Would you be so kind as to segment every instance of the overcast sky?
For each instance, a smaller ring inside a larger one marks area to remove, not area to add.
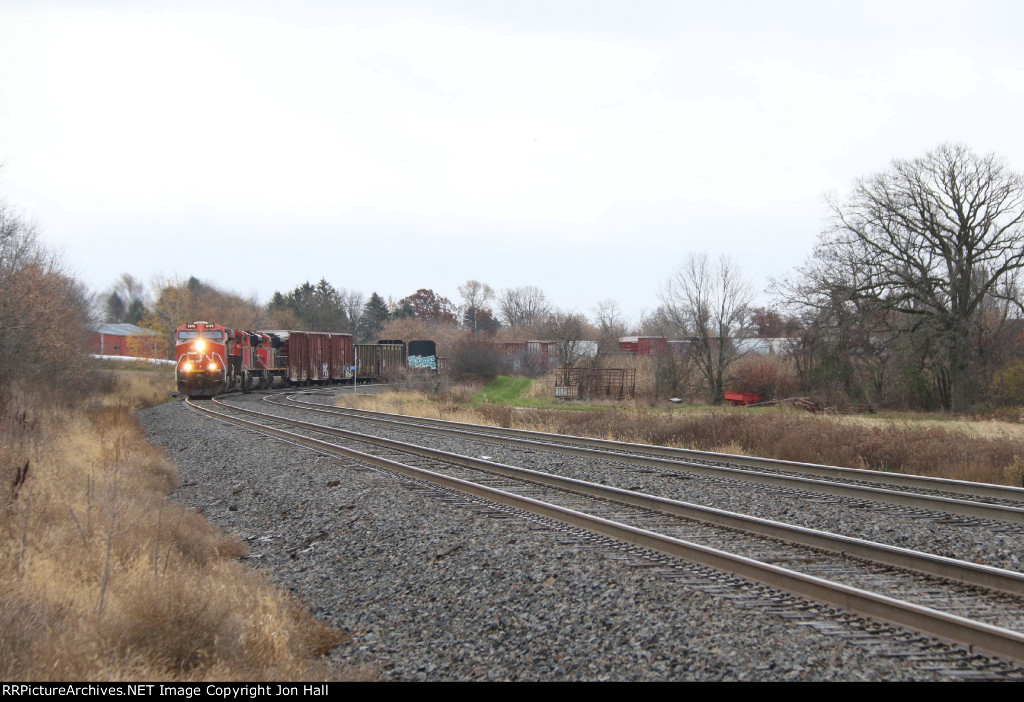
[[[995,152],[1023,171],[1024,2],[797,2],[512,0],[259,2],[156,2],[2,0],[0,13],[0,197],[37,221],[46,241],[62,249],[71,270],[96,292],[108,288],[123,271],[142,279],[188,274],[260,300],[323,277],[335,285],[399,298],[428,287],[458,303],[457,286],[472,277],[496,288],[538,285],[556,305],[590,314],[597,300],[615,298],[632,320],[657,305],[657,291],[690,250],[732,255],[757,291],[807,258],[828,214],[822,196],[887,167],[893,158],[915,158],[945,142],[963,142],[980,154]]]

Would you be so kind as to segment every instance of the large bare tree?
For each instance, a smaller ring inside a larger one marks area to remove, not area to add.
[[[543,293],[539,288],[532,286],[524,286],[503,290],[498,299],[498,304],[503,319],[506,325],[512,327],[536,327],[543,322],[551,310],[550,306]]]
[[[926,335],[940,360],[949,370],[949,403],[952,410],[966,409],[972,398],[968,383],[972,332],[987,301],[998,300],[1020,306],[1016,282],[1024,263],[1024,176],[1011,170],[995,155],[979,156],[960,144],[941,146],[919,159],[894,161],[890,169],[857,182],[847,199],[831,198],[832,224],[822,235],[815,251],[816,260],[802,272],[831,298],[883,308],[912,320],[915,333]]]
[[[661,313],[678,331],[690,341],[690,357],[704,380],[709,399],[713,402],[721,402],[727,380],[728,367],[742,354],[734,341],[743,334],[753,296],[750,284],[743,277],[735,264],[726,256],[721,256],[716,264],[711,261],[706,253],[691,253],[684,264],[678,268],[659,294],[662,305]]]
[[[475,334],[478,330],[478,317],[482,311],[488,311],[485,306],[488,301],[494,298],[494,289],[487,284],[474,280],[469,280],[457,289],[463,300],[463,321]]]
[[[348,289],[343,287],[338,290],[341,302],[341,306],[345,313],[349,323],[349,330],[354,334],[359,326],[359,320],[362,315],[365,302],[365,296],[361,291],[354,289]]]
[[[598,302],[594,310],[594,321],[598,331],[598,338],[599,352],[606,353],[618,351],[618,342],[619,338],[626,335],[627,325],[618,304],[614,299],[608,298]]]

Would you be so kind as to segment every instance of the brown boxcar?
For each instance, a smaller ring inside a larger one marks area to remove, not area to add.
[[[306,332],[293,331],[287,332],[286,343],[286,348],[288,363],[288,380],[290,384],[296,384],[305,385],[309,383],[310,353],[309,337]]]
[[[622,337],[619,340],[619,351],[624,352],[633,353],[641,356],[660,355],[666,353],[668,341],[666,337],[636,336]]]
[[[288,353],[289,381],[293,384],[300,384],[341,382],[351,378],[350,361],[352,354],[352,336],[348,334],[319,332],[290,331],[288,335]]]
[[[351,344],[351,335],[334,333],[280,330],[266,331],[280,340],[276,360],[287,368],[287,382],[293,385],[324,384],[341,381],[350,376],[345,376],[345,353],[346,345],[345,336]]]
[[[329,333],[317,332],[308,332],[310,343],[310,381],[315,383],[328,384],[331,378],[331,355],[332,341]]]
[[[332,382],[340,382],[351,379],[352,375],[351,367],[354,359],[353,352],[353,338],[352,334],[330,333],[330,339],[329,376]]]

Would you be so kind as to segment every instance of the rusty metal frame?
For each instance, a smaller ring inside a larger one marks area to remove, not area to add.
[[[606,368],[575,367],[571,368],[558,368],[555,377],[565,382],[560,383],[556,379],[555,396],[568,399],[607,397],[619,399],[635,397],[635,382],[636,370],[627,368]]]

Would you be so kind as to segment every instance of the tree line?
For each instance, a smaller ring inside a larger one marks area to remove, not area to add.
[[[711,397],[719,397],[727,384],[762,392],[769,397],[790,394],[813,396],[828,404],[866,403],[884,406],[962,411],[983,405],[1018,405],[1024,403],[1024,371],[1020,349],[1024,326],[1020,276],[1024,263],[1024,177],[995,155],[979,156],[960,144],[946,144],[918,159],[893,161],[888,169],[857,181],[846,197],[828,196],[830,219],[808,260],[785,279],[771,281],[772,304],[754,309],[750,289],[726,257],[714,265],[702,254],[691,255],[661,290],[661,305],[644,321],[647,331],[685,336],[693,350],[687,357]],[[773,358],[749,357],[750,338],[776,338]]]
[[[243,328],[320,329],[352,333],[360,343],[390,338],[433,338],[445,355],[471,340],[584,339],[595,342],[601,352],[615,353],[619,337],[631,334],[668,337],[675,352],[656,361],[656,392],[719,402],[725,388],[764,392],[767,396],[807,395],[828,404],[867,403],[885,406],[961,411],[983,403],[1024,404],[1024,367],[1019,350],[1023,330],[1019,272],[1024,265],[1024,178],[994,155],[980,156],[961,145],[949,143],[917,159],[893,161],[886,170],[858,180],[847,194],[828,197],[829,221],[807,261],[783,279],[771,281],[768,303],[755,306],[752,286],[731,259],[691,251],[658,292],[658,303],[638,320],[626,320],[614,298],[597,301],[589,315],[556,307],[539,287],[523,286],[497,290],[475,279],[458,286],[458,302],[423,287],[398,300],[333,286],[326,278],[274,293],[266,305],[194,278],[153,280],[148,286],[125,273],[93,305],[92,319],[136,323],[167,335],[185,319],[208,319]],[[14,359],[21,349],[39,347],[32,334],[44,334],[41,319],[90,319],[89,294],[61,270],[24,217],[5,207],[0,213],[0,374],[21,374]],[[769,355],[749,353],[758,340],[772,339]]]

